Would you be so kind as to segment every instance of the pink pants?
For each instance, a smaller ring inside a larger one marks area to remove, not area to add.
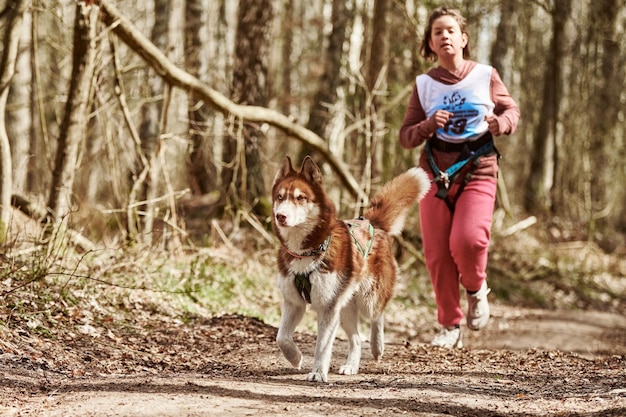
[[[491,230],[492,217],[496,195],[497,178],[482,178],[478,180],[470,181],[457,199],[454,214],[449,210],[445,202],[435,196],[437,188],[434,183],[428,194],[420,203],[420,219],[425,259],[435,294],[439,324],[447,327],[459,324],[464,316],[460,303],[460,284],[468,291],[478,291],[486,278],[486,269]],[[459,185],[453,184],[450,191],[450,197],[454,197]]]

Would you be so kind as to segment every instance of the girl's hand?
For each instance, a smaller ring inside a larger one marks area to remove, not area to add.
[[[485,120],[486,120],[488,124],[488,128],[493,137],[500,136],[500,133],[501,135],[499,124],[496,117],[493,115],[487,115],[489,116],[485,116]]]
[[[448,123],[449,119],[453,116],[453,113],[443,110],[437,110],[429,119],[429,124],[433,132],[440,128],[444,127]]]

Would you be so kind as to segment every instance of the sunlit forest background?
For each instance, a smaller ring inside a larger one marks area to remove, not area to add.
[[[121,0],[0,0],[1,73],[0,84],[1,219],[0,238],[6,254],[18,238],[8,234],[20,213],[47,227],[33,236],[21,231],[35,246],[58,235],[67,236],[73,246],[85,251],[100,247],[159,248],[173,253],[185,248],[244,242],[246,235],[260,236],[264,245],[272,244],[269,193],[274,174],[286,154],[298,161],[309,153],[323,168],[326,183],[343,217],[356,216],[371,194],[388,179],[415,164],[419,150],[401,150],[397,135],[415,78],[433,65],[417,53],[429,11],[445,2],[408,0],[163,0],[141,2]],[[528,228],[536,231],[540,242],[585,242],[615,256],[625,256],[626,215],[625,122],[626,45],[623,41],[626,8],[623,0],[479,0],[447,2],[467,16],[472,59],[495,66],[522,110],[519,129],[513,136],[498,138],[497,146],[503,155],[494,228],[506,236]],[[411,219],[407,240],[418,234],[416,219]]]

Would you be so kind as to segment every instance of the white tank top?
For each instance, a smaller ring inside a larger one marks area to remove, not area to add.
[[[448,85],[435,80],[427,74],[423,74],[416,77],[417,89],[420,101],[427,117],[431,116],[438,110],[445,110],[454,114],[445,126],[436,131],[437,138],[454,143],[477,139],[488,131],[488,125],[485,120],[485,116],[492,114],[495,105],[492,101],[490,87],[492,71],[492,67],[484,64],[477,64],[464,79],[455,84]]]

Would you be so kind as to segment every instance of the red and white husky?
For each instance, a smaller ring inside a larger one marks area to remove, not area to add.
[[[309,302],[318,315],[318,333],[312,369],[308,376],[309,381],[327,382],[333,343],[339,323],[347,334],[349,343],[347,361],[339,370],[339,374],[353,375],[358,373],[361,354],[361,342],[358,330],[359,314],[365,315],[371,322],[370,344],[373,357],[377,360],[382,356],[384,348],[384,327],[383,310],[392,296],[398,268],[391,247],[390,236],[399,234],[403,229],[405,218],[413,204],[422,198],[431,185],[425,171],[419,168],[412,168],[390,181],[373,200],[360,219],[345,221],[337,219],[335,206],[324,191],[321,171],[311,158],[306,156],[299,171],[293,169],[289,156],[285,158],[274,180],[272,193],[274,230],[281,243],[278,255],[278,284],[283,296],[282,315],[276,341],[287,360],[296,368],[300,369],[303,356],[293,340],[293,332],[303,316]]]

